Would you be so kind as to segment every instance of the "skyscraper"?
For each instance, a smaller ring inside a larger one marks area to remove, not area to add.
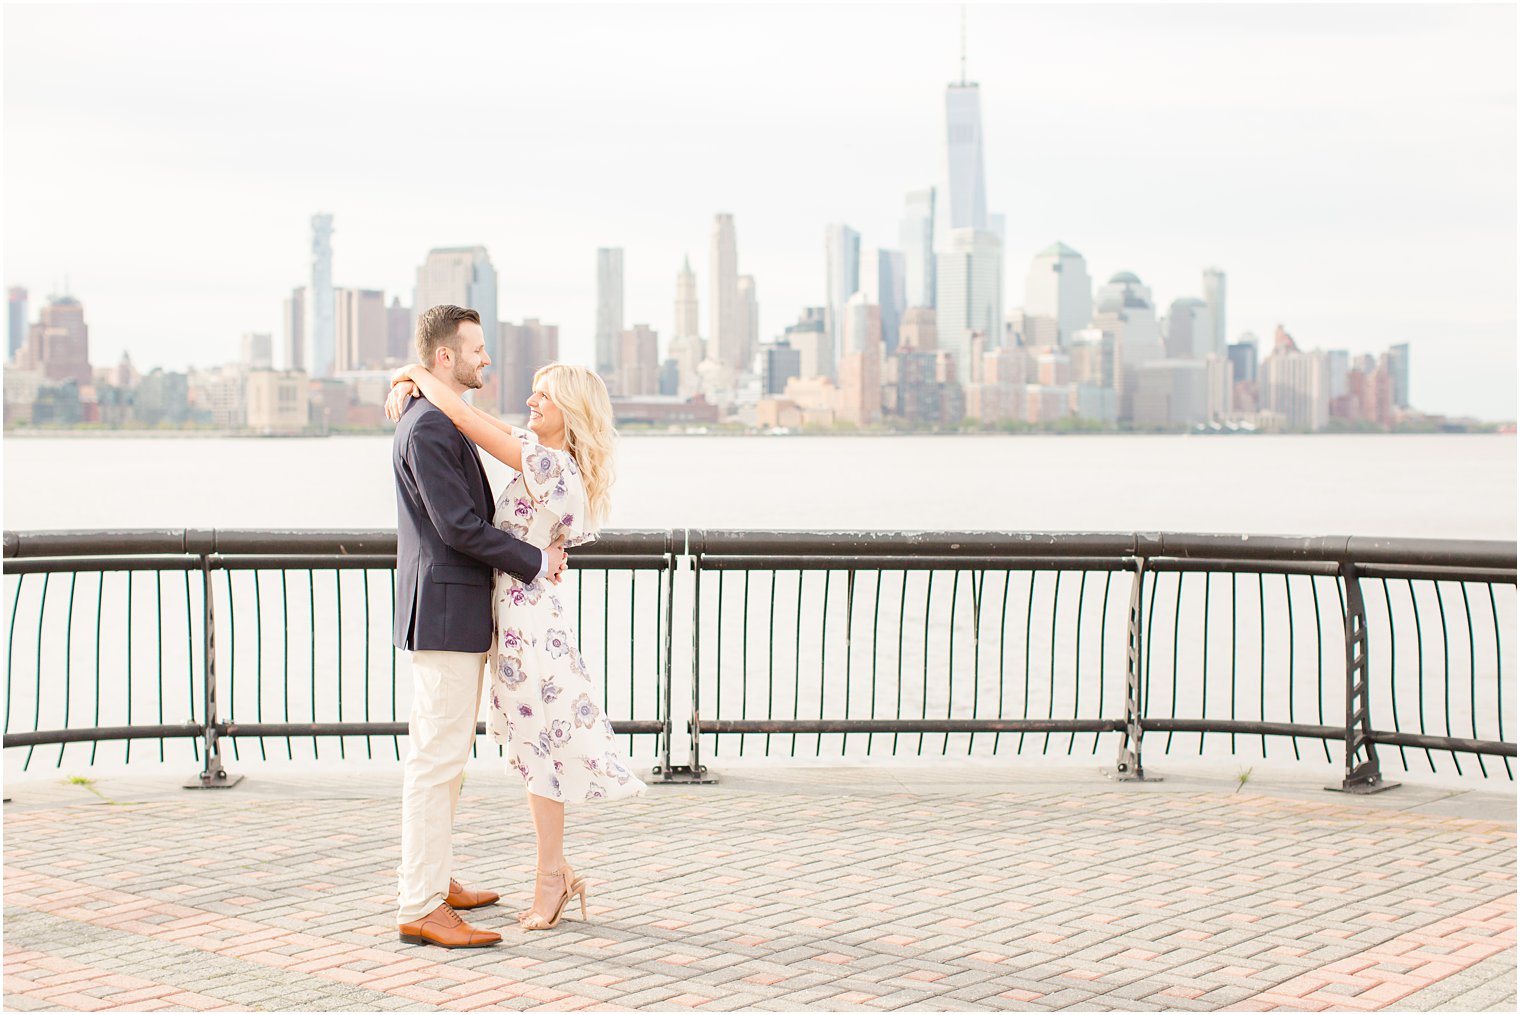
[[[858,425],[867,426],[880,421],[882,400],[881,387],[882,346],[880,308],[869,301],[862,291],[852,296],[843,309],[843,351],[839,360],[841,411],[843,418]]]
[[[739,302],[736,236],[733,215],[719,212],[715,217],[710,242],[710,280],[708,352],[710,358],[736,370],[745,369],[743,344],[744,328]]]
[[[27,324],[27,307],[28,293],[26,289],[21,287],[11,287],[8,291],[8,334],[7,357],[11,362],[15,360],[18,352],[26,340]]]
[[[267,333],[249,333],[242,334],[240,362],[244,367],[257,370],[271,370],[273,365],[273,353],[272,336]]]
[[[840,223],[827,226],[825,237],[826,274],[825,333],[830,344],[824,362],[820,362],[822,376],[834,376],[834,356],[842,350],[842,315],[845,304],[859,288],[860,234],[845,224]]]
[[[657,333],[644,324],[636,324],[632,328],[623,330],[619,336],[620,347],[616,358],[619,365],[615,379],[616,394],[626,398],[659,394],[659,366]]]
[[[905,214],[900,229],[900,240],[904,261],[904,283],[906,307],[933,307],[935,295],[935,270],[934,251],[936,190],[932,187],[907,193]]]
[[[624,318],[623,248],[598,248],[597,253],[597,309],[595,343],[597,372],[610,381],[615,379],[619,362],[618,355]]]
[[[1213,342],[1213,350],[1215,354],[1223,355],[1228,344],[1226,336],[1226,273],[1221,268],[1206,268],[1203,273],[1203,298],[1209,309],[1214,329]]]
[[[1260,409],[1282,414],[1287,429],[1315,431],[1322,429],[1328,420],[1330,395],[1328,363],[1324,352],[1303,352],[1280,324],[1275,331],[1273,352],[1261,361],[1259,369]]]
[[[1026,317],[1046,318],[1055,321],[1056,343],[1064,347],[1070,344],[1075,333],[1088,327],[1092,316],[1092,284],[1082,255],[1065,244],[1058,242],[1040,251],[1033,260],[1027,277],[1023,310]]]
[[[455,305],[479,311],[487,349],[494,360],[502,359],[498,333],[498,278],[485,246],[436,248],[431,250],[417,272],[412,311],[413,327],[419,315],[435,305]]]
[[[403,305],[398,297],[393,297],[393,301],[387,309],[387,333],[386,354],[388,359],[394,362],[409,362],[417,358],[414,348],[415,342],[412,331],[410,309]]]
[[[759,346],[759,314],[755,280],[751,275],[742,275],[737,278],[738,311],[742,328],[741,355],[741,362],[744,369],[749,369]]]
[[[558,326],[529,318],[519,325],[503,321],[499,325],[499,343],[502,355],[497,361],[499,406],[503,415],[521,419],[527,415],[526,401],[532,392],[532,379],[538,369],[559,359]]]
[[[862,249],[859,272],[859,292],[863,293],[868,301],[880,308],[882,346],[885,355],[892,355],[898,345],[900,320],[906,308],[905,257],[901,252],[871,247]]]
[[[336,342],[333,369],[335,373],[377,369],[382,365],[386,356],[389,323],[382,291],[361,289],[341,288],[335,290],[335,322]]]
[[[314,377],[327,377],[333,373],[335,360],[335,298],[332,280],[332,247],[331,243],[333,214],[319,213],[311,217],[311,254],[310,277],[305,308],[307,315],[305,334],[309,374]]]
[[[28,344],[32,357],[29,369],[40,369],[47,381],[75,380],[79,385],[88,385],[93,378],[89,357],[88,327],[85,322],[82,305],[71,296],[53,296],[40,311],[39,321],[31,326]]]
[[[282,348],[283,352],[282,369],[286,371],[307,371],[306,354],[306,287],[299,287],[292,290],[291,295],[283,301],[282,316]]]
[[[964,71],[961,82],[947,86],[946,103],[949,209],[948,227],[952,230],[971,229],[985,231],[989,229],[985,186],[982,132],[978,84],[964,81]]]
[[[691,338],[699,336],[698,323],[698,302],[696,280],[687,256],[683,261],[683,265],[677,276],[674,309],[673,338]]]
[[[1003,319],[1002,266],[1001,244],[995,233],[969,228],[951,230],[947,249],[936,257],[937,288],[936,295],[937,328],[939,347],[954,353],[958,381],[963,385],[971,383],[972,337],[978,334],[986,345],[995,345],[1000,340]]]
[[[1168,358],[1202,360],[1211,355],[1225,355],[1226,350],[1223,346],[1215,347],[1216,333],[1209,307],[1204,301],[1194,297],[1183,297],[1173,301],[1168,311],[1166,323],[1166,345]]]
[[[1387,363],[1392,379],[1392,404],[1399,408],[1409,408],[1409,379],[1410,355],[1408,343],[1400,343],[1390,347],[1387,354]]]

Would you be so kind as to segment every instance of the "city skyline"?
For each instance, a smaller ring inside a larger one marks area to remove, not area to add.
[[[429,95],[426,76],[393,63],[407,47],[448,31],[491,24],[538,32],[546,43],[487,90],[505,105],[514,142],[543,157],[531,173],[501,161],[466,173],[440,198],[411,154],[369,180],[335,149],[377,121],[367,113],[324,134],[307,114],[290,116],[289,129],[315,146],[313,164],[286,166],[293,182],[264,186],[248,174],[276,167],[254,150],[247,166],[227,166],[237,147],[188,149],[164,111],[233,93],[244,46],[212,59],[166,42],[236,26],[256,39],[279,33],[280,11],[184,10],[180,28],[147,9],[143,46],[209,88],[164,104],[160,77],[126,73],[119,96],[41,77],[24,40],[56,23],[45,10],[7,10],[7,285],[28,287],[34,309],[61,275],[91,308],[92,359],[110,364],[127,348],[140,365],[207,365],[232,359],[243,332],[280,333],[280,298],[311,274],[305,224],[315,210],[335,212],[332,285],[408,294],[426,251],[447,244],[486,246],[500,275],[498,319],[557,322],[564,358],[593,363],[596,247],[625,250],[626,324],[646,323],[669,341],[674,274],[690,255],[700,295],[711,291],[706,244],[714,213],[734,214],[740,270],[757,280],[760,342],[771,341],[807,307],[825,305],[822,228],[846,222],[868,249],[897,247],[907,192],[945,184],[945,89],[958,80],[959,11],[943,7],[818,9],[798,42],[804,56],[869,9],[874,25],[825,92],[807,62],[753,95],[762,68],[720,60],[696,46],[674,75],[649,66],[603,109],[587,103],[624,61],[612,43],[620,30],[650,54],[660,52],[660,18],[609,11],[571,33],[567,19],[546,9],[412,11],[369,8],[384,58],[357,80],[405,109]],[[1217,263],[1229,272],[1228,341],[1284,324],[1308,346],[1371,352],[1408,340],[1420,365],[1409,400],[1427,411],[1514,419],[1514,96],[1512,10],[1348,10],[970,8],[967,78],[979,82],[988,206],[1006,215],[1003,309],[1020,306],[1025,270],[1039,251],[1058,241],[1082,251],[1095,283],[1127,269],[1144,279],[1161,307],[1201,293],[1200,271]],[[778,37],[801,16],[793,10],[682,8],[685,42],[726,25]],[[567,165],[589,142],[542,132],[553,115],[632,149],[593,177]],[[95,127],[121,154],[119,179],[101,180],[70,163],[70,125]],[[122,58],[104,45],[119,8],[85,29],[74,52],[39,54],[109,74]],[[155,208],[181,260],[154,247],[126,259],[124,242]],[[179,227],[174,213],[187,201],[216,210],[226,225],[210,232]],[[533,87],[566,75],[530,76],[556,57],[576,59],[555,103]],[[1084,55],[1056,90],[1038,80],[1077,40]],[[833,144],[797,156],[841,103],[854,114],[832,125]],[[1031,44],[1020,62],[995,56],[1015,26]],[[238,114],[211,131],[265,129],[269,123]],[[314,45],[331,39],[332,13],[314,9]],[[270,98],[268,116],[290,113],[290,82]],[[550,166],[568,177],[558,190],[535,192]],[[1266,69],[1230,71],[1243,47]],[[1335,52],[1338,67],[1293,62]],[[639,160],[660,162],[663,178],[638,173]],[[1102,141],[1086,160],[1075,134]],[[148,197],[128,207],[124,190],[136,184]],[[709,89],[690,89],[691,73],[705,69]],[[425,130],[409,148],[429,152]],[[29,145],[46,125],[48,146]],[[170,143],[152,160],[149,141]],[[688,88],[671,103],[676,77]]]

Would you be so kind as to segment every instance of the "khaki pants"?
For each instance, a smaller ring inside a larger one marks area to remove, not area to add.
[[[485,653],[421,651],[412,653],[414,693],[409,722],[409,749],[403,772],[401,861],[398,871],[398,924],[415,922],[443,903],[447,895],[452,863],[451,833],[464,767],[473,746],[483,684]]]

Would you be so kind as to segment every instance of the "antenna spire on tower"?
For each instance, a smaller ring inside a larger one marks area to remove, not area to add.
[[[960,59],[961,69],[960,82],[963,87],[966,83],[966,4],[961,4],[961,52]]]

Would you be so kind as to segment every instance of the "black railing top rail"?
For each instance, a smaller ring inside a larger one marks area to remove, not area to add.
[[[316,555],[395,556],[397,539],[395,530],[257,529],[128,529],[120,530],[66,530],[4,531],[4,559],[94,556],[185,555]],[[582,549],[581,554],[614,555],[662,555],[682,548],[682,530],[608,530]]]

